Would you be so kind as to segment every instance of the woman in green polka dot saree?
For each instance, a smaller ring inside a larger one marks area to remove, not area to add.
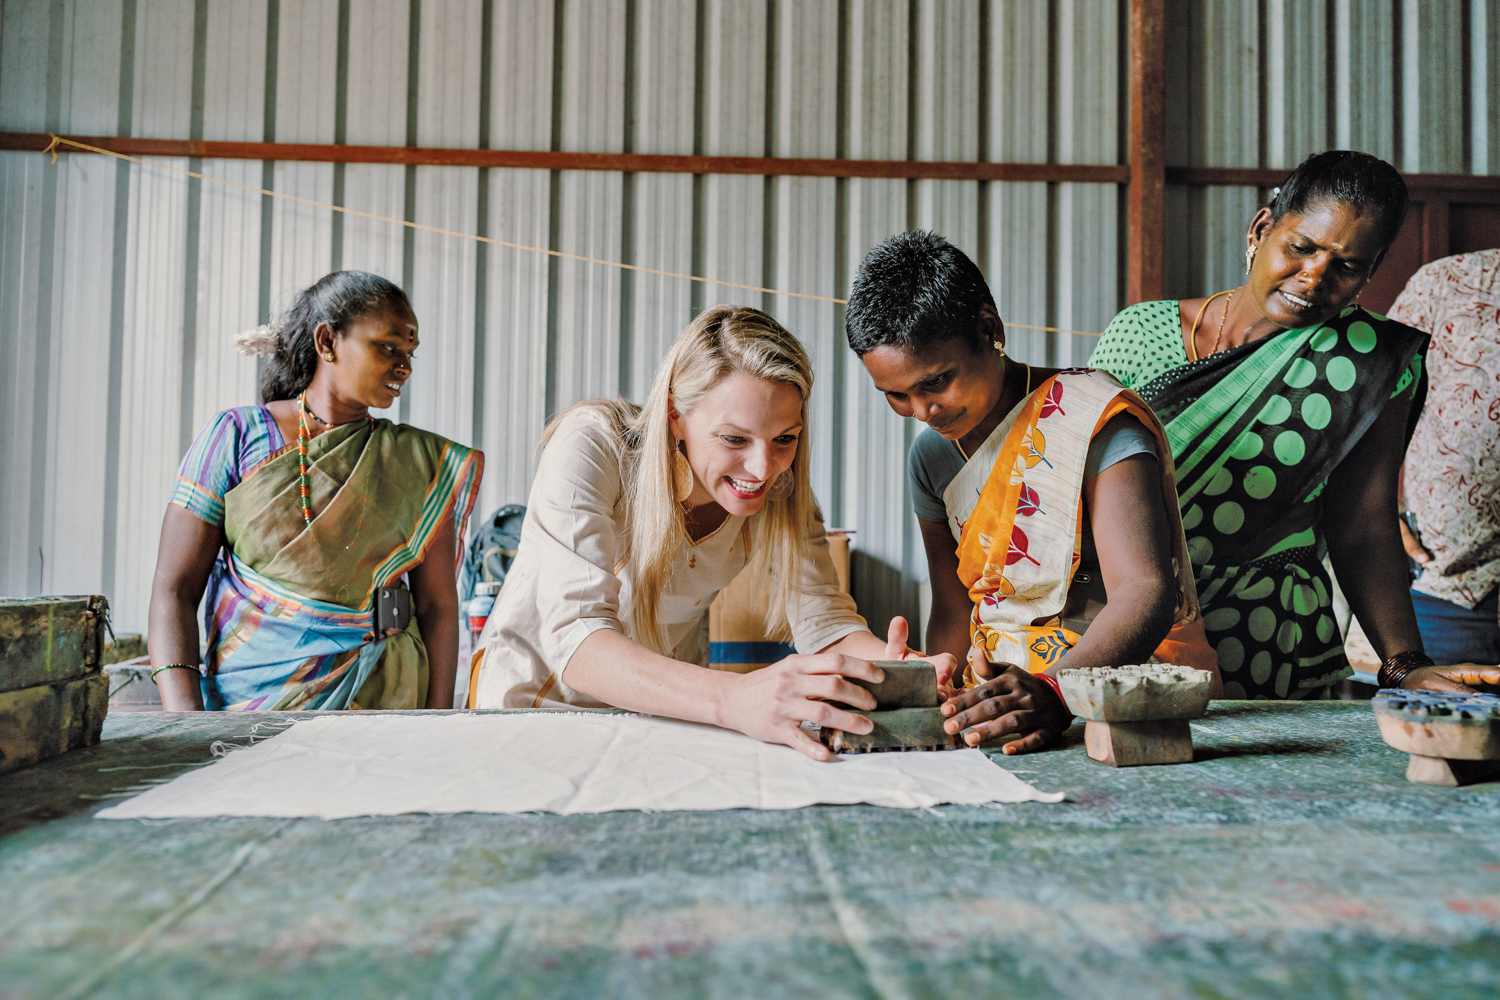
[[[1174,458],[1181,510],[1209,640],[1217,650],[1227,698],[1319,698],[1350,671],[1331,607],[1331,584],[1321,562],[1326,552],[1357,615],[1382,657],[1423,650],[1408,592],[1406,564],[1395,520],[1397,470],[1426,392],[1420,366],[1428,335],[1353,305],[1399,228],[1407,206],[1405,184],[1392,167],[1366,154],[1339,152],[1314,155],[1298,169],[1248,227],[1245,284],[1207,299],[1140,303],[1125,309],[1111,323],[1089,363],[1112,373],[1151,405],[1164,425]],[[1406,685],[1451,686],[1430,667],[1412,671]]]

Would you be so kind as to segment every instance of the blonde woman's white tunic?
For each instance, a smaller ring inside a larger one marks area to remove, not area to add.
[[[616,573],[625,523],[620,440],[601,414],[583,409],[565,417],[545,449],[531,492],[517,556],[480,639],[482,661],[475,684],[477,708],[594,706],[602,704],[567,686],[564,668],[586,636],[607,627],[627,636],[632,580],[628,568]],[[661,624],[676,659],[707,666],[709,652],[707,610],[718,591],[729,584],[748,562],[749,521],[730,515],[714,533],[680,548],[669,583],[659,602]],[[866,626],[849,596],[839,589],[826,536],[819,522],[811,535],[802,571],[803,593],[788,615],[798,653],[813,653]]]

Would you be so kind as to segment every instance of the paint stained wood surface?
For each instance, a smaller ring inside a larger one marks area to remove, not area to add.
[[[305,996],[818,997],[1495,997],[1500,984],[1500,783],[1446,790],[1405,781],[1406,756],[1382,742],[1369,704],[1217,703],[1194,725],[1195,763],[1114,770],[1086,759],[1076,724],[1060,749],[1001,761],[1044,790],[1068,790],[1069,803],[905,811],[845,806],[785,812],[403,817],[332,822],[235,820],[154,824],[94,821],[90,814],[130,783],[168,777],[208,760],[212,740],[244,741],[262,717],[131,715],[109,718],[103,743],[0,778],[0,989],[6,996],[211,997]]]

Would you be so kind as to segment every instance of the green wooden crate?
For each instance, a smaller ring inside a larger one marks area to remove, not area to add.
[[[101,671],[105,632],[108,626],[108,602],[103,596],[90,595],[0,600],[0,774],[73,749],[98,743],[108,703],[108,680]]]

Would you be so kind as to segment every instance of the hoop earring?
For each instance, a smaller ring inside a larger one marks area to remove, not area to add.
[[[675,500],[680,504],[686,502],[692,493],[695,485],[695,477],[684,451],[679,449],[673,452],[672,463],[673,491]]]
[[[767,492],[767,500],[778,501],[784,500],[791,496],[795,486],[795,478],[793,472],[789,469],[783,472],[771,485]]]
[[[1257,249],[1255,246],[1249,246],[1246,248],[1245,261],[1245,271],[1248,276],[1250,272]]]

